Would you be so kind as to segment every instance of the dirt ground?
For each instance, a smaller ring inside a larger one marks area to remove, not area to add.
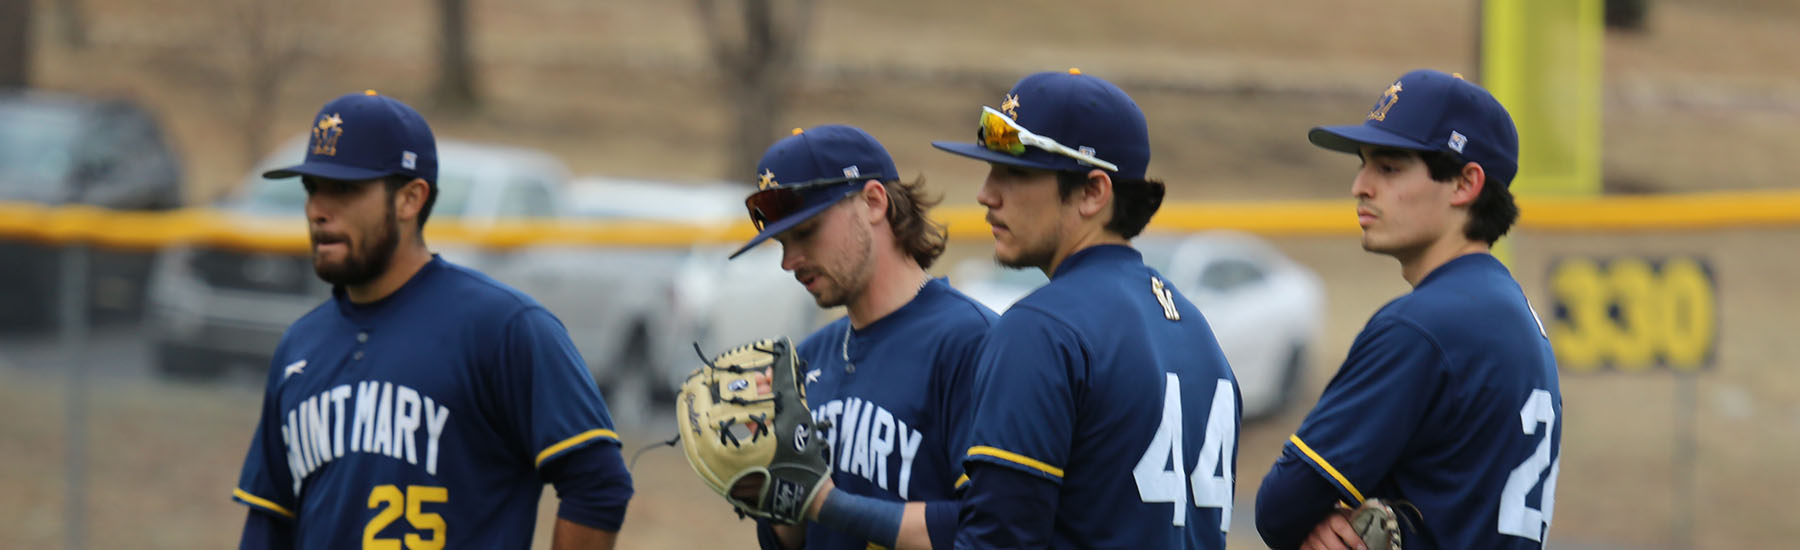
[[[1800,535],[1784,501],[1800,489],[1800,474],[1788,467],[1800,458],[1800,378],[1788,367],[1800,348],[1787,321],[1800,299],[1792,288],[1792,258],[1760,252],[1794,242],[1800,230],[1669,235],[1520,235],[1514,246],[1516,273],[1541,308],[1549,259],[1576,254],[1694,254],[1709,261],[1717,277],[1721,319],[1719,353],[1711,368],[1692,379],[1695,405],[1686,430],[1677,395],[1681,379],[1665,372],[1564,374],[1564,451],[1552,541],[1569,548],[1682,548],[1671,541],[1678,518],[1691,517],[1694,548],[1773,548]],[[246,385],[196,386],[163,382],[129,383],[101,381],[92,386],[90,417],[89,540],[96,547],[194,548],[231,546],[243,509],[228,500],[253,423],[259,393]],[[42,371],[0,370],[0,488],[0,548],[57,548],[62,530],[65,437],[62,379]],[[748,525],[729,520],[731,512],[695,479],[675,449],[648,451],[634,469],[637,490],[621,540],[621,548],[745,547],[751,544]],[[1275,241],[1278,247],[1316,269],[1327,270],[1328,328],[1303,395],[1316,395],[1362,322],[1382,303],[1405,290],[1392,261],[1360,252],[1351,238],[1295,238]],[[1305,411],[1303,403],[1275,417],[1246,425],[1241,433],[1237,507],[1248,516],[1258,483]],[[635,451],[667,435],[668,427],[626,432],[627,451]],[[1678,439],[1685,433],[1693,437],[1698,449],[1690,467],[1677,460]],[[554,502],[548,493],[541,511],[540,548],[546,544]],[[1261,548],[1252,529],[1233,531],[1233,548]],[[954,256],[982,255],[979,244],[958,243]],[[1692,487],[1693,500],[1677,505],[1680,487]]]
[[[926,175],[952,204],[968,204],[985,167],[933,151],[929,140],[967,138],[976,106],[992,102],[1023,72],[1072,66],[1125,83],[1151,118],[1155,173],[1167,179],[1178,199],[1342,197],[1353,160],[1313,150],[1301,136],[1314,123],[1354,122],[1389,78],[1418,65],[1463,71],[1474,65],[1473,2],[1394,0],[1380,4],[1299,0],[1275,8],[1256,0],[994,3],[853,0],[821,3],[807,49],[814,66],[799,87],[784,126],[848,121],[869,129],[889,146],[904,173]],[[1791,368],[1800,344],[1793,336],[1796,230],[1669,234],[1525,234],[1515,240],[1517,274],[1535,303],[1545,306],[1547,262],[1564,255],[1699,255],[1709,260],[1719,284],[1719,351],[1712,368],[1691,380],[1696,414],[1680,415],[1681,380],[1665,372],[1565,374],[1565,455],[1551,540],[1584,548],[1679,548],[1674,526],[1691,516],[1694,548],[1785,548],[1800,530],[1785,500],[1800,489],[1800,378]],[[714,180],[724,175],[725,104],[707,61],[702,33],[683,2],[554,0],[472,1],[486,106],[473,114],[453,114],[430,103],[431,2],[323,0],[290,5],[277,26],[262,32],[300,43],[300,56],[285,65],[277,102],[259,136],[270,143],[298,132],[319,103],[339,93],[373,87],[421,106],[440,134],[545,148],[579,172],[675,180]],[[1800,3],[1779,0],[1656,1],[1650,33],[1608,37],[1605,163],[1609,188],[1657,191],[1793,187],[1786,161],[1800,145],[1800,56],[1790,55]],[[89,496],[92,547],[225,548],[234,541],[243,510],[229,500],[260,395],[243,387],[100,383],[93,388]],[[243,0],[87,0],[92,44],[80,51],[63,46],[47,22],[41,24],[38,78],[43,88],[135,98],[159,114],[188,161],[190,198],[203,203],[229,191],[249,165],[243,73],[258,61],[244,53]],[[60,548],[65,436],[60,378],[0,369],[0,548]],[[649,452],[634,471],[638,487],[621,548],[749,547],[748,530],[694,478],[673,449]],[[1364,320],[1383,303],[1406,290],[1392,261],[1360,252],[1352,237],[1281,239],[1275,245],[1325,275],[1330,313],[1307,394],[1315,396]],[[1305,410],[1303,406],[1245,428],[1240,445],[1238,510],[1251,510],[1256,485]],[[1698,444],[1691,467],[1677,458],[1678,443],[1690,434]],[[982,242],[958,242],[952,256],[982,255]],[[1260,548],[1253,532],[1238,529],[1233,547]],[[626,433],[630,452],[662,434]],[[1677,504],[1680,487],[1692,487],[1694,501]]]

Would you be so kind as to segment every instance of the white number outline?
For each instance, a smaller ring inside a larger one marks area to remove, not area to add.
[[[1205,427],[1202,447],[1187,483],[1181,483],[1185,464],[1180,452],[1183,446],[1183,417],[1179,375],[1165,372],[1164,406],[1157,431],[1133,470],[1133,476],[1142,501],[1147,503],[1172,502],[1172,525],[1184,527],[1189,489],[1193,494],[1192,504],[1198,508],[1217,508],[1221,509],[1220,532],[1228,532],[1233,508],[1234,474],[1231,460],[1237,441],[1237,416],[1234,386],[1230,380],[1218,379]]]
[[[1556,415],[1553,396],[1546,390],[1534,389],[1520,411],[1523,434],[1528,436],[1535,435],[1539,424],[1546,426],[1543,436],[1532,455],[1511,471],[1500,498],[1497,529],[1500,534],[1522,537],[1541,543],[1550,525],[1554,509],[1554,492],[1560,468],[1560,456],[1552,456],[1551,446],[1554,435]],[[1525,501],[1531,490],[1541,481],[1543,485],[1539,508],[1532,508]]]

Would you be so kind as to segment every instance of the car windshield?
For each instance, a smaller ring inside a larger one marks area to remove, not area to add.
[[[79,129],[77,117],[72,113],[59,111],[33,110],[17,107],[0,107],[0,197],[23,198],[55,196],[55,190],[49,186],[60,184],[70,171],[74,163],[75,139]]]
[[[298,178],[272,180],[262,179],[259,175],[250,187],[250,191],[239,206],[242,210],[260,214],[298,214],[304,210],[306,193]],[[439,195],[432,209],[432,217],[443,219],[460,217],[466,209],[468,192],[471,185],[470,178],[460,174],[444,174],[440,176]]]

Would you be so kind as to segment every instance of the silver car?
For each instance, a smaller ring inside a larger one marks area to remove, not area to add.
[[[237,365],[261,372],[287,326],[328,297],[330,287],[314,275],[308,254],[256,252],[206,246],[180,246],[164,250],[151,272],[147,317],[159,369],[171,375],[215,378]],[[439,194],[432,212],[432,220],[455,220],[476,226],[510,218],[552,218],[562,216],[561,193],[568,176],[561,162],[541,152],[493,145],[444,140],[438,143],[441,159]],[[304,135],[288,141],[247,175],[238,195],[221,205],[230,216],[258,225],[303,228],[305,191],[296,180],[264,180],[259,176],[265,170],[294,162],[303,156]],[[434,247],[448,259],[474,267],[535,296],[554,307],[569,277],[531,266],[535,258],[554,255],[532,250],[488,252],[454,247]]]
[[[621,361],[610,382],[620,390],[609,394],[609,407],[619,416],[650,413],[655,405],[671,403],[677,386],[700,362],[700,353],[711,354],[758,339],[784,335],[799,340],[816,327],[823,317],[808,293],[780,268],[780,246],[761,246],[732,261],[726,257],[739,246],[729,238],[724,243],[700,244],[680,248],[619,251],[640,258],[655,258],[657,267],[646,266],[643,278],[661,284],[637,297],[655,307],[634,326],[630,359]],[[741,184],[692,184],[585,176],[570,184],[571,214],[586,219],[629,220],[684,223],[720,229],[749,224],[743,203],[751,188]]]

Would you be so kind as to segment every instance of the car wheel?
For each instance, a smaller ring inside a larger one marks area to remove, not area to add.
[[[196,381],[210,381],[219,379],[225,374],[228,364],[216,354],[175,343],[163,342],[157,344],[156,365],[158,372],[169,378]]]

